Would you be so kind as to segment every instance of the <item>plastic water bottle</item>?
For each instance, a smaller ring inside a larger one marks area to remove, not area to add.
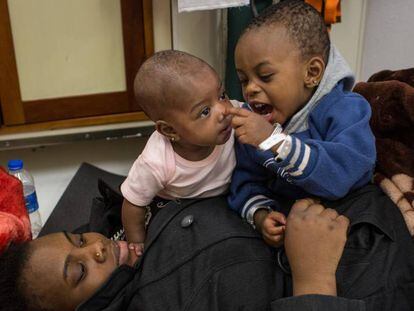
[[[10,160],[8,163],[8,169],[9,173],[19,179],[22,183],[23,187],[23,191],[25,202],[26,208],[29,214],[31,224],[31,228],[32,234],[33,239],[37,237],[42,227],[41,217],[38,209],[39,207],[38,203],[35,189],[34,180],[31,174],[27,170],[23,169],[23,160]]]

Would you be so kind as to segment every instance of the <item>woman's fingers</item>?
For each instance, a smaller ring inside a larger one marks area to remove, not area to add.
[[[321,216],[326,217],[330,219],[335,220],[339,215],[336,210],[329,208],[324,209],[321,213]]]
[[[293,204],[292,209],[298,210],[299,211],[303,211],[307,209],[310,205],[315,203],[315,201],[313,199],[309,198],[304,198],[306,199],[302,199],[298,200]]]
[[[309,208],[315,205],[317,205],[322,206],[318,204],[320,202],[315,199],[311,198],[305,198],[303,199],[298,200],[293,204],[292,209],[292,211],[297,212],[301,212],[305,211]],[[319,207],[317,209],[321,211]],[[322,208],[323,210],[323,207]]]
[[[307,211],[309,211],[311,213],[317,214],[321,214],[326,210],[325,207],[320,204],[314,203],[315,204],[311,204],[307,209]]]
[[[347,219],[347,217],[343,215],[339,215],[335,220],[337,221],[335,222],[338,222],[341,227],[343,227],[348,228],[350,224],[350,221],[348,217]]]

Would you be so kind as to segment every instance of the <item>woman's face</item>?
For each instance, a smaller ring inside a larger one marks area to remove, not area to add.
[[[128,249],[126,242],[114,242],[97,233],[76,234],[66,233],[56,233],[32,241],[32,253],[26,265],[23,275],[27,285],[28,294],[32,294],[39,299],[41,306],[49,307],[53,306],[54,310],[73,311],[81,303],[90,297],[108,278],[113,271],[122,264],[133,265],[137,259],[134,251]]]

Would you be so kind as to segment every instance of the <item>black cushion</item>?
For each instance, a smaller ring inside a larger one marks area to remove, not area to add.
[[[93,200],[101,195],[98,188],[98,181],[102,180],[114,190],[119,192],[119,187],[125,178],[125,176],[114,174],[101,169],[87,163],[82,163],[80,167],[72,179],[41,231],[39,236],[64,230],[71,232],[80,227],[88,223],[90,219],[90,212]]]

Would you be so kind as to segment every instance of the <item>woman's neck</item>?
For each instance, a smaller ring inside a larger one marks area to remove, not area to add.
[[[200,161],[206,158],[212,153],[215,148],[215,146],[204,146],[188,145],[184,145],[177,143],[172,143],[172,146],[175,153],[176,153],[183,158],[190,161]]]

